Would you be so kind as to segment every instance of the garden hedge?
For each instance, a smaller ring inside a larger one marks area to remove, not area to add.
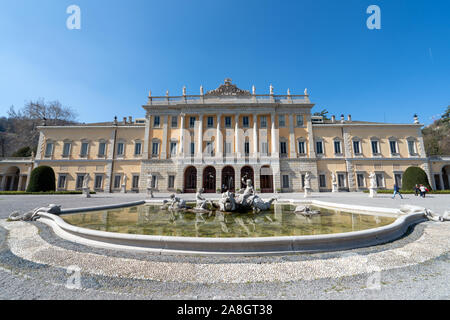
[[[26,192],[43,192],[56,191],[55,176],[54,170],[51,167],[47,166],[39,166],[32,171],[30,176],[30,180]]]
[[[410,167],[405,170],[405,171],[402,178],[402,189],[409,190],[414,190],[415,184],[419,185],[421,184],[425,186],[431,191],[431,187],[429,183],[427,175],[424,170],[418,167]]]

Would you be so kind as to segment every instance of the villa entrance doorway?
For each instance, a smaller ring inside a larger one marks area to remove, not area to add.
[[[203,188],[205,193],[215,193],[216,191],[216,171],[214,167],[210,166],[204,169],[203,176]]]

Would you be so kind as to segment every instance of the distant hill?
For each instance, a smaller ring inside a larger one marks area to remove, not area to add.
[[[76,114],[71,108],[63,106],[58,101],[46,102],[42,99],[35,101],[30,101],[20,110],[16,112],[12,106],[8,112],[8,117],[0,117],[0,157],[23,156],[29,156],[32,151],[36,152],[37,147],[39,140],[39,134],[37,127],[43,124],[45,118],[47,125],[68,125],[76,123]]]
[[[446,111],[441,118],[437,120],[433,123],[422,130],[426,152],[428,156],[439,155],[450,155],[450,105]]]

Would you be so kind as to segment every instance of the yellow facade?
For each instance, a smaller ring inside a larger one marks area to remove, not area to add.
[[[90,178],[89,186],[92,190],[108,192],[144,192],[150,187],[158,191],[173,191],[190,192],[202,186],[208,192],[239,189],[241,178],[251,177],[257,190],[264,192],[298,192],[303,190],[304,177],[307,172],[312,176],[311,184],[314,191],[330,191],[332,174],[338,175],[340,191],[354,191],[368,189],[368,175],[372,172],[377,174],[380,188],[393,188],[394,183],[401,183],[401,175],[409,166],[418,166],[424,169],[434,187],[447,188],[450,180],[450,170],[445,170],[450,161],[446,157],[434,160],[426,157],[421,131],[422,125],[416,120],[410,124],[393,124],[353,121],[350,116],[336,120],[335,116],[331,120],[311,116],[312,105],[308,95],[294,96],[254,95],[227,82],[217,89],[199,96],[179,97],[149,97],[149,101],[143,107],[146,112],[146,119],[117,121],[106,123],[60,127],[43,126],[39,128],[41,133],[37,155],[32,159],[0,159],[0,174],[2,190],[25,189],[31,166],[48,165],[55,170],[58,190],[80,190],[85,176]]]

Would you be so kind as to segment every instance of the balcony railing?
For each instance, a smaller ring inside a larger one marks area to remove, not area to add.
[[[195,104],[220,103],[234,103],[238,102],[245,103],[270,103],[301,104],[310,104],[309,95],[237,95],[187,95],[185,96],[152,96],[148,97],[148,105]]]

